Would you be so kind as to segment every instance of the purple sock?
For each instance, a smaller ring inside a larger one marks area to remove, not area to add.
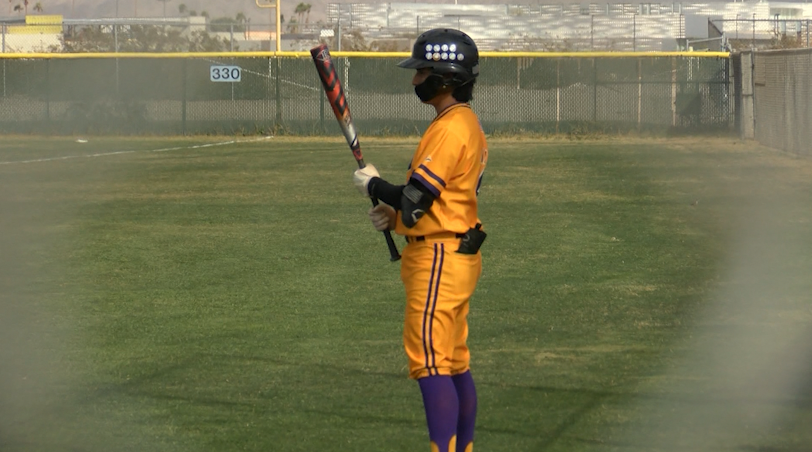
[[[456,389],[452,377],[439,375],[420,378],[418,382],[422,393],[430,439],[438,448],[438,452],[456,452],[448,449],[451,439],[456,435],[458,419],[459,403]]]
[[[477,407],[477,396],[473,378],[469,370],[464,373],[453,376],[452,379],[458,396],[459,404],[459,415],[457,427],[457,448],[456,452],[466,452],[468,446],[473,442],[475,422]]]

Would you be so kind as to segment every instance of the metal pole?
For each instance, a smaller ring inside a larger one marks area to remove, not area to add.
[[[591,15],[590,32],[590,42],[591,40],[590,46],[590,50],[594,50],[594,15]]]
[[[276,123],[275,128],[278,130],[282,125],[282,118],[283,120],[282,112],[281,89],[280,77],[281,67],[281,59],[278,55],[275,58],[275,75],[276,119]]]
[[[672,72],[671,99],[672,126],[676,126],[677,122],[677,110],[676,106],[677,88],[677,62],[676,57],[672,57],[671,63],[672,67]]]
[[[120,100],[120,84],[119,86],[120,79],[119,62],[119,58],[115,58],[115,71],[116,93],[116,98]],[[117,53],[119,52],[118,34],[117,33],[118,25],[114,23],[113,27],[114,35],[114,48],[115,46],[114,52]]]
[[[277,34],[276,49],[277,53],[281,51],[281,41],[282,37],[281,20],[281,0],[276,0],[276,30]]]
[[[315,90],[318,92],[319,104],[320,126],[321,131],[325,133],[325,105],[326,95],[324,89]]]
[[[592,60],[593,66],[593,123],[598,121],[597,120],[598,113],[597,108],[597,96],[598,78],[597,61],[594,57]]]
[[[184,58],[182,64],[182,135],[186,135],[187,131],[187,63],[188,59]]]
[[[46,88],[45,92],[46,96],[46,130],[50,130],[50,121],[51,117],[50,112],[50,92],[51,88],[50,79],[51,68],[50,67],[51,63],[51,59],[46,59]]]
[[[557,59],[556,88],[556,124],[555,126],[557,135],[560,131],[561,111],[561,95],[560,72],[560,67],[561,59],[559,58]]]
[[[642,64],[642,60],[638,58],[637,64],[638,74],[638,88],[637,111],[637,125],[638,131],[641,130],[642,124]]]

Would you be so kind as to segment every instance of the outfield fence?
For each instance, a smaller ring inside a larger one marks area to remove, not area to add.
[[[812,49],[796,49],[790,50],[750,51],[735,55],[733,59],[736,74],[740,72],[740,83],[736,82],[737,102],[741,113],[736,122],[741,124],[740,130],[743,138],[756,140],[764,145],[800,155],[812,156]]]
[[[6,54],[2,60],[2,95],[0,99],[0,131],[7,133],[64,134],[224,134],[242,133],[335,134],[339,133],[308,53],[283,52],[279,54],[266,53],[168,54]],[[707,52],[631,53],[483,53],[473,106],[481,118],[483,128],[490,133],[560,133],[648,131],[658,133],[676,130],[688,132],[731,130],[733,117],[728,54]],[[396,63],[409,54],[334,52],[334,58],[355,121],[363,135],[419,134],[433,117],[433,110],[418,102],[410,86],[412,72],[397,68]]]

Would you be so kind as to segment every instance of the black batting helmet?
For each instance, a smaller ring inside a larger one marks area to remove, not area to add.
[[[411,57],[398,63],[399,67],[412,69],[431,68],[434,74],[452,74],[451,84],[459,86],[473,81],[479,74],[478,50],[473,40],[465,33],[456,29],[444,28],[437,28],[422,33],[415,42],[412,52]]]

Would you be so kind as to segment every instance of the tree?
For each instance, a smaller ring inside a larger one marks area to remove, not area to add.
[[[45,10],[44,9],[42,5],[41,2],[38,2],[34,5],[33,10],[36,12],[41,13]]]
[[[19,12],[23,11],[23,9],[22,5],[18,4],[16,5],[15,5],[13,9],[14,11],[19,13]]]
[[[132,25],[127,29],[120,29],[118,36],[118,51],[123,52],[215,52],[230,50],[230,44],[227,40],[211,35],[205,31],[199,30],[189,33],[184,32],[184,27],[141,25]],[[116,38],[109,30],[99,26],[85,26],[79,30],[76,35],[63,37],[63,52],[68,53],[95,52],[110,52],[115,50]]]
[[[188,10],[187,6],[185,3],[181,3],[178,7],[179,13],[180,15],[184,15]]]
[[[298,18],[297,23],[298,21],[300,23],[304,21],[304,16],[307,10],[307,4],[306,4],[302,2],[298,4],[295,8],[294,12]]]

